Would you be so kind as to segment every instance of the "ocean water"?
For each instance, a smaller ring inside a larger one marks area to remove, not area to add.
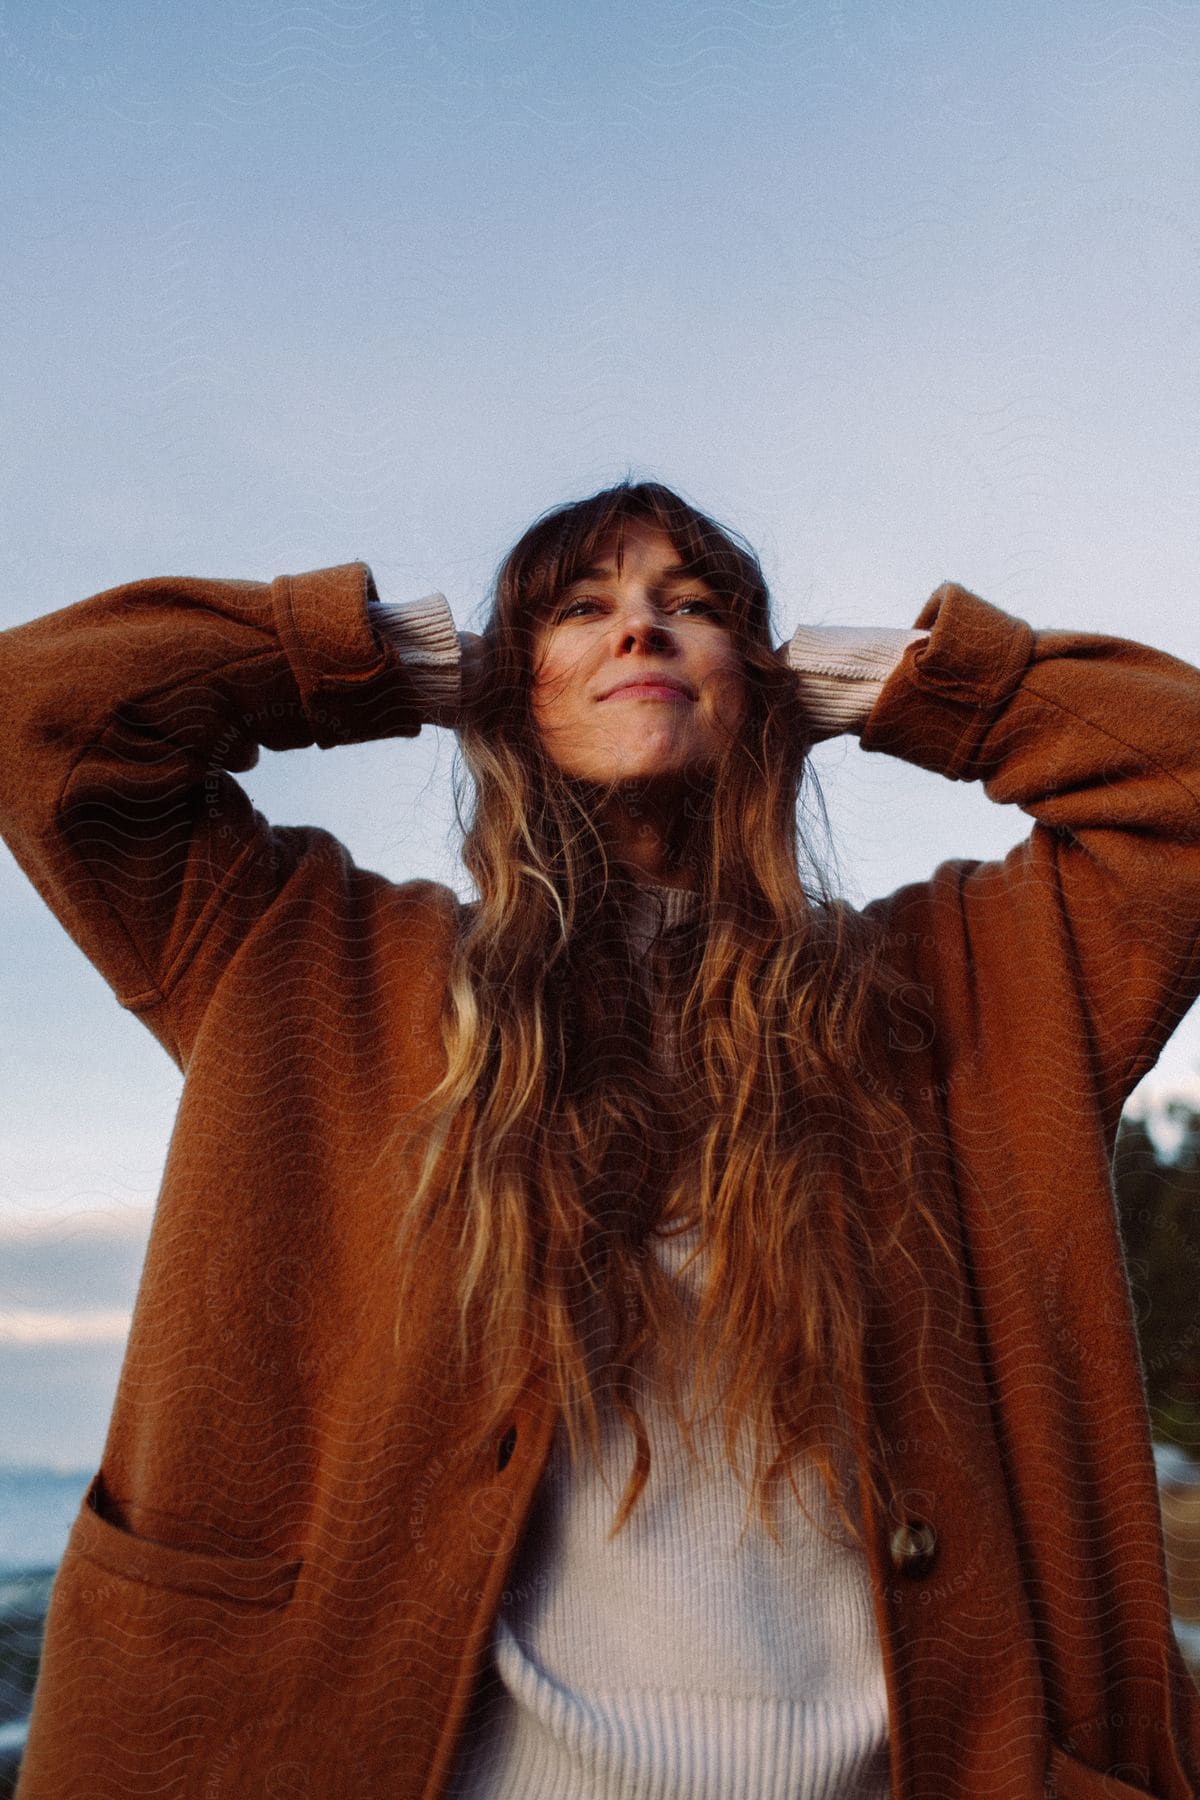
[[[29,1570],[54,1568],[61,1559],[71,1527],[94,1470],[68,1472],[40,1469],[0,1468],[0,1578]]]
[[[53,1573],[59,1562],[92,1472],[0,1467],[0,1795],[11,1794],[23,1749]]]

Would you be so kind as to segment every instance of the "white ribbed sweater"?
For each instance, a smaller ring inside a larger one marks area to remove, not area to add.
[[[746,1492],[725,1462],[718,1419],[697,1428],[698,1465],[687,1456],[665,1401],[644,1381],[637,1396],[652,1448],[649,1482],[622,1533],[608,1541],[615,1507],[632,1467],[632,1438],[613,1406],[601,1402],[601,1471],[586,1456],[572,1468],[565,1429],[560,1425],[495,1624],[487,1659],[446,1792],[454,1800],[884,1800],[890,1794],[887,1695],[865,1557],[839,1528],[816,1469],[805,1463],[795,1474],[807,1506],[837,1541],[821,1536],[784,1486],[777,1501],[778,1545],[748,1510]],[[903,648],[927,632],[805,627],[786,646],[812,715],[826,729],[859,729]],[[443,595],[377,610],[380,628],[428,696],[430,717],[452,724],[458,696],[458,638]],[[695,900],[689,892],[647,884],[633,930],[653,981],[649,951],[659,933],[686,917]],[[702,1260],[680,1267],[699,1242],[693,1230],[653,1238],[653,1255],[696,1294]],[[753,1445],[744,1431],[737,1452],[744,1474],[753,1466]],[[856,1517],[854,1471],[845,1469],[841,1489]],[[665,1033],[656,1044],[666,1079],[674,1072]],[[602,1371],[607,1344],[597,1334],[594,1351]]]

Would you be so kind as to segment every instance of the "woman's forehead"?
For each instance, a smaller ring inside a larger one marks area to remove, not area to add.
[[[565,573],[568,584],[610,573],[622,575],[630,546],[670,565],[672,573],[691,574],[694,568],[694,560],[689,560],[671,535],[661,527],[633,520],[602,533],[590,547],[582,546],[574,561],[574,569]]]
[[[686,521],[675,531],[656,519],[620,514],[595,521],[591,528],[549,539],[530,559],[519,583],[525,607],[538,618],[570,588],[582,580],[598,578],[598,570],[606,567],[621,577],[630,538],[637,533],[640,546],[661,538],[664,562],[684,579],[702,581],[734,602],[746,586],[747,574],[743,558],[725,541],[711,541],[710,535],[697,527],[689,529]]]

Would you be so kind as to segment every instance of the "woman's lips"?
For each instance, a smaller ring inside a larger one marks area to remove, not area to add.
[[[691,696],[679,688],[662,683],[646,682],[623,686],[612,691],[605,699],[610,700],[631,698],[638,699],[653,699],[677,701],[691,701]]]

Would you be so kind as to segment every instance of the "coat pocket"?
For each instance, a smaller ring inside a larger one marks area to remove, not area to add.
[[[220,1800],[238,1792],[241,1735],[252,1721],[287,1704],[286,1672],[294,1660],[297,1619],[292,1600],[303,1563],[273,1555],[198,1551],[143,1537],[105,1517],[103,1480],[97,1475],[79,1508],[52,1592],[18,1795],[24,1800]]]
[[[1046,1800],[1156,1800],[1149,1790],[1124,1778],[1126,1774],[1132,1776],[1136,1771],[1119,1767],[1114,1772],[1099,1772],[1056,1745],[1052,1743],[1047,1767],[1045,1789]]]
[[[292,1598],[302,1564],[300,1560],[284,1560],[275,1555],[230,1554],[183,1549],[133,1534],[104,1516],[102,1476],[96,1475],[88,1488],[69,1537],[64,1559],[80,1558],[118,1579],[212,1600],[228,1602],[232,1606],[267,1611],[286,1606]]]

